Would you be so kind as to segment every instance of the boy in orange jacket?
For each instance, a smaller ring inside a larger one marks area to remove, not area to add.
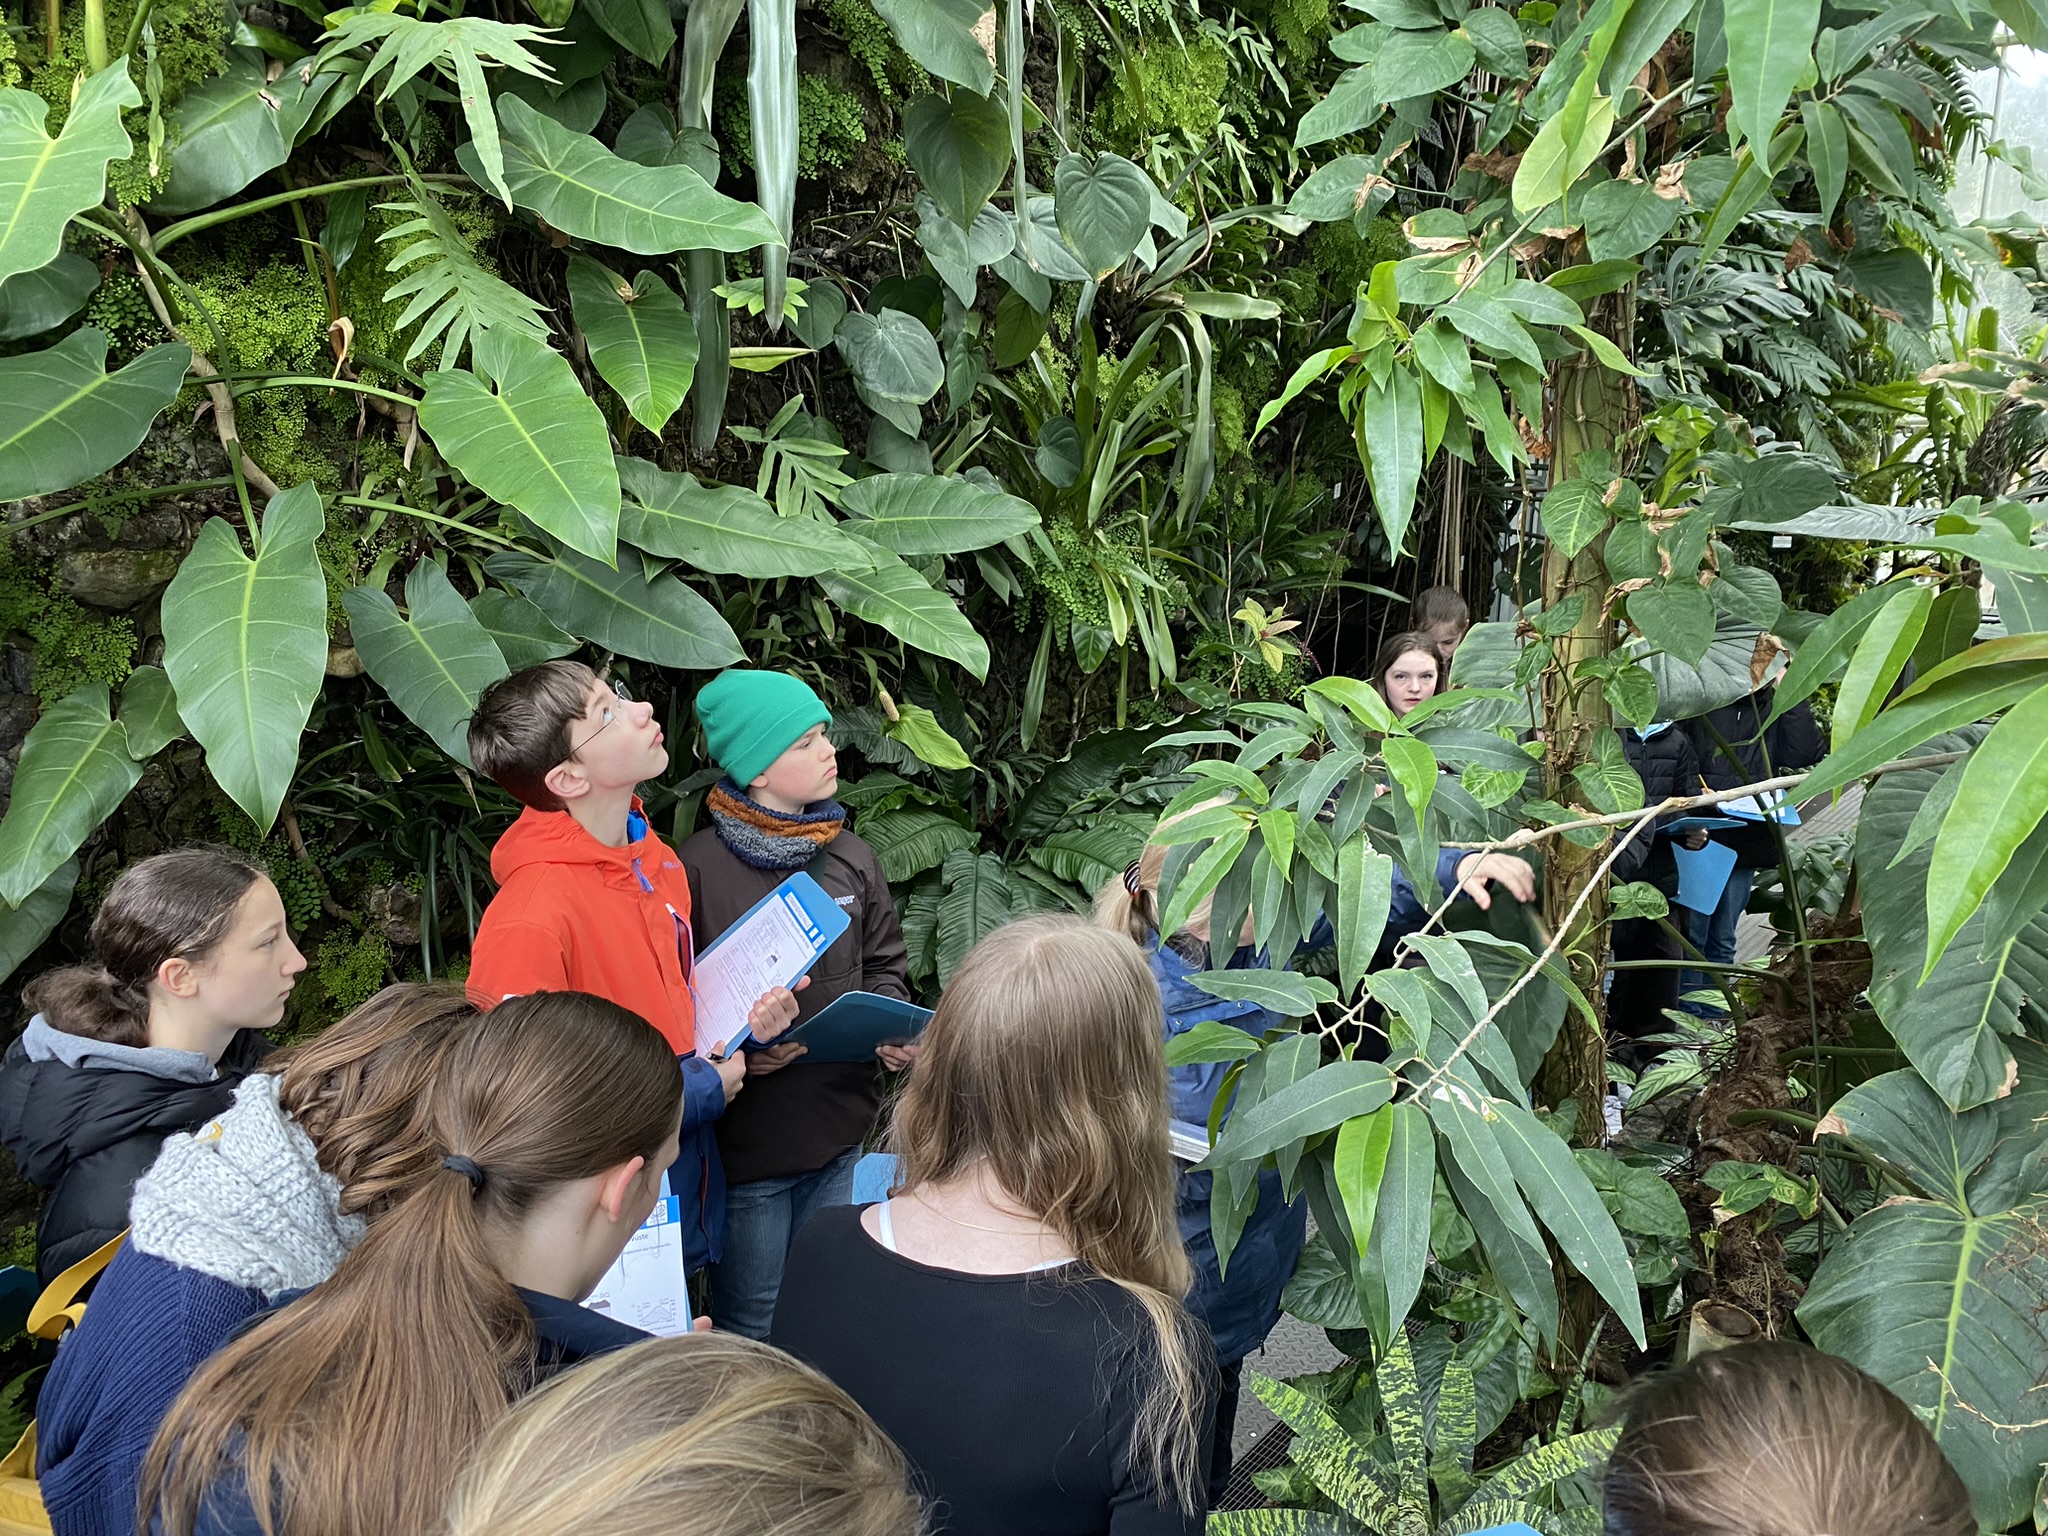
[[[680,1154],[668,1176],[683,1208],[686,1270],[693,1273],[721,1256],[725,1189],[713,1125],[746,1077],[742,1056],[725,1054],[725,1042],[697,1040],[691,979],[695,949],[688,882],[675,854],[648,824],[635,788],[666,770],[669,759],[651,707],[580,663],[558,659],[514,674],[484,690],[467,736],[475,766],[527,807],[492,851],[492,874],[500,889],[485,911],[473,948],[467,992],[480,1009],[531,991],[570,990],[593,993],[633,1010],[661,1031],[679,1057],[686,1087]],[[751,1044],[768,1042],[787,1029],[798,1013],[793,993],[778,986],[756,1003],[750,1015]]]

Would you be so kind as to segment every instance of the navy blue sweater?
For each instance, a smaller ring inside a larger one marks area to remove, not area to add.
[[[98,1282],[83,1324],[64,1339],[40,1394],[37,1413],[38,1479],[55,1536],[134,1536],[142,1464],[161,1421],[192,1374],[217,1349],[267,1306],[264,1294],[123,1246]]]

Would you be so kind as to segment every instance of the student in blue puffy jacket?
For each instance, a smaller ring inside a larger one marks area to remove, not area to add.
[[[1227,1277],[1219,1264],[1211,1223],[1211,1173],[1183,1171],[1178,1192],[1178,1227],[1196,1272],[1188,1309],[1211,1331],[1221,1378],[1210,1464],[1208,1495],[1213,1508],[1230,1479],[1234,1424],[1244,1359],[1261,1345],[1279,1317],[1281,1293],[1294,1272],[1306,1236],[1306,1202],[1286,1200],[1278,1172],[1267,1168],[1258,1174],[1259,1200],[1230,1254]],[[1102,887],[1094,909],[1098,923],[1127,935],[1146,952],[1162,995],[1167,1040],[1211,1019],[1259,1036],[1289,1021],[1251,1002],[1220,999],[1202,990],[1190,978],[1215,967],[1209,934],[1210,903],[1204,899],[1181,932],[1161,938],[1157,889],[1168,849],[1151,842],[1120,878]],[[1489,882],[1496,880],[1521,901],[1534,897],[1534,873],[1525,861],[1505,855],[1444,850],[1438,859],[1437,878],[1446,895],[1457,885],[1481,907],[1490,905]],[[1205,1128],[1228,1063],[1203,1063],[1169,1067],[1169,1110],[1175,1122]],[[1427,919],[1427,908],[1397,866],[1388,932],[1417,932]],[[1272,957],[1252,943],[1248,928],[1221,969],[1271,968]],[[1309,937],[1312,949],[1332,941],[1326,917]]]

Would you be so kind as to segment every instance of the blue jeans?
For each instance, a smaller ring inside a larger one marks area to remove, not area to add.
[[[1676,909],[1683,915],[1686,936],[1707,962],[1723,965],[1734,963],[1736,952],[1736,928],[1751,893],[1753,871],[1740,868],[1732,871],[1717,908],[1710,914],[1683,908]],[[1680,972],[1681,993],[1705,990],[1719,993],[1725,975],[1705,973],[1687,968]],[[1683,1004],[1687,1011],[1702,1016],[1718,1017],[1726,1012],[1724,1005]]]
[[[763,1341],[768,1337],[789,1248],[798,1232],[819,1209],[850,1204],[854,1172],[861,1150],[853,1147],[817,1171],[727,1186],[725,1250],[711,1277],[711,1313],[715,1328]]]

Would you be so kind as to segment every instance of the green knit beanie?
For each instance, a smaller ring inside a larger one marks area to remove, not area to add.
[[[743,790],[812,726],[832,724],[831,712],[809,686],[794,676],[780,672],[733,668],[721,673],[699,691],[695,706],[711,758]]]

